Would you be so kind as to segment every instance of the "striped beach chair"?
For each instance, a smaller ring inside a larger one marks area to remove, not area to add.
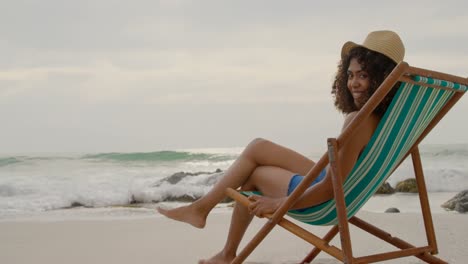
[[[281,226],[314,245],[315,247],[301,263],[310,263],[322,250],[344,263],[368,263],[409,256],[415,256],[428,263],[447,263],[434,256],[438,251],[418,147],[420,143],[468,89],[468,79],[409,66],[406,62],[401,61],[360,111],[353,121],[338,138],[328,138],[328,150],[309,172],[301,183],[278,210],[272,215],[267,216],[269,220],[232,263],[242,263],[263,239],[277,224]],[[371,197],[392,173],[410,154],[411,156],[418,188],[428,245],[417,247],[401,239],[392,236],[381,229],[355,216],[358,211]],[[356,128],[366,119],[397,82],[401,83],[392,101],[369,142],[351,171],[344,181],[339,173],[340,160],[336,154],[339,149],[339,145],[351,139]],[[310,184],[329,163],[331,169],[334,194],[334,199],[316,206],[301,210],[289,210]],[[358,257],[353,257],[349,229],[349,223],[397,247],[394,251]],[[286,214],[295,220],[313,225],[333,226],[322,239],[285,218]],[[250,203],[246,197],[247,193],[242,194],[235,190],[229,188],[226,194],[246,206]],[[341,248],[328,244],[338,233],[340,234]]]

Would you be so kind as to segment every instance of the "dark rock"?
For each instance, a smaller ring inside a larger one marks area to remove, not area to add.
[[[63,209],[70,209],[80,207],[89,208],[93,208],[93,206],[87,205],[80,202],[75,201],[73,202],[68,206],[63,207]]]
[[[187,176],[192,176],[192,174],[190,173],[181,172],[177,172],[167,178],[166,177],[166,181],[170,183],[171,184],[175,184],[177,183]]]
[[[395,188],[396,191],[399,192],[417,193],[418,191],[416,181],[416,179],[412,178],[411,179],[407,179],[398,183],[397,184]]]
[[[454,210],[460,213],[464,213],[468,211],[468,190],[464,190],[456,195],[452,198],[440,206],[448,210]]]
[[[195,183],[191,183],[196,190],[198,187],[203,188],[203,186],[212,186],[223,176],[224,172],[219,168],[214,171],[209,172],[205,171],[193,172],[182,172],[184,171],[177,172],[167,177],[157,181],[151,186],[156,188],[162,186],[163,184],[176,185],[187,177],[195,177],[200,175],[204,175],[198,179],[199,180],[195,179]],[[192,202],[200,198],[200,191],[195,191],[196,194],[189,192],[185,194],[177,192],[177,194],[169,194],[166,196],[157,198],[161,200],[151,200],[155,203],[160,202],[183,202],[185,203]],[[130,203],[141,203],[145,202],[144,197],[138,197],[132,196]],[[231,198],[227,197],[220,202],[225,203],[232,202]]]
[[[79,207],[84,207],[85,205],[79,202],[75,201],[71,203],[70,208]]]
[[[211,186],[218,182],[223,176],[225,174],[222,172],[212,173],[204,182],[203,180],[203,184],[207,186]]]
[[[391,207],[393,208],[389,208],[384,212],[387,213],[400,213],[399,209],[395,208]]]
[[[395,189],[387,182],[386,182],[377,190],[376,194],[393,194],[395,191]]]
[[[464,213],[468,211],[468,197],[465,197],[463,201],[459,201],[459,203],[457,203],[455,207],[455,211],[459,212],[460,213]]]
[[[204,172],[202,171],[193,173],[189,172],[185,172],[181,171],[182,172],[177,172],[159,181],[152,186],[155,187],[159,186],[165,182],[169,183],[170,184],[176,184],[186,177],[199,176],[197,175],[208,174],[215,174],[222,173],[222,170],[218,168],[213,172]]]
[[[166,202],[182,202],[186,203],[193,202],[199,199],[201,197],[199,196],[194,196],[186,194],[178,196],[169,196],[162,200],[162,201]],[[229,197],[226,196],[223,200],[220,201],[220,203],[228,203],[233,202],[233,199]],[[152,201],[156,203],[161,201]]]
[[[184,194],[186,195],[178,196],[171,196],[167,197],[164,201],[169,201],[186,202],[192,202],[200,198],[201,197],[199,197],[188,195]]]

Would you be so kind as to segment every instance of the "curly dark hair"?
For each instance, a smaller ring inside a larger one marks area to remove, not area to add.
[[[337,109],[344,113],[350,113],[359,110],[357,106],[355,105],[353,97],[347,86],[348,78],[348,74],[347,72],[352,58],[356,58],[364,71],[368,73],[370,80],[370,87],[369,87],[366,101],[375,91],[395,67],[396,63],[386,56],[363,47],[356,47],[351,50],[348,55],[343,57],[338,66],[338,71],[335,77],[332,88],[332,93],[335,99],[334,103]],[[379,105],[375,108],[374,113],[380,117],[384,114],[395,94],[399,83],[397,83],[391,90]]]

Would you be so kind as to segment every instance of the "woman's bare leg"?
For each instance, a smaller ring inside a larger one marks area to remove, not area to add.
[[[211,258],[207,260],[201,260],[198,264],[213,264],[230,263],[236,256],[237,251],[241,241],[253,217],[249,212],[247,207],[236,203],[232,216],[228,236],[225,244],[222,250]],[[242,187],[243,190],[261,190],[264,195],[271,197],[283,197],[287,195],[288,184],[293,174],[292,172],[275,167],[264,166],[257,168],[247,182]]]
[[[247,207],[236,203],[232,214],[230,227],[227,240],[225,245],[223,249],[218,253],[209,259],[207,260],[200,260],[198,264],[225,263],[229,263],[236,257],[236,253],[240,243],[245,233],[245,232],[253,217],[249,212]]]
[[[169,210],[158,208],[160,213],[172,219],[188,223],[198,228],[204,228],[207,216],[214,206],[224,199],[226,188],[230,187],[235,189],[245,184],[256,168],[263,166],[268,166],[277,167],[294,173],[305,174],[314,164],[314,162],[302,155],[296,152],[266,140],[260,139],[254,139],[246,148],[234,163],[230,167],[225,174],[214,186],[209,192],[198,200],[189,205]]]

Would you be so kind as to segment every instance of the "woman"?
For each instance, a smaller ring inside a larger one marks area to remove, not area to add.
[[[263,139],[255,139],[249,144],[238,158],[229,168],[224,175],[206,195],[189,205],[169,210],[158,208],[160,213],[172,219],[188,223],[198,228],[203,228],[206,223],[206,219],[211,210],[225,197],[225,189],[230,187],[235,189],[239,187],[243,190],[256,190],[262,192],[264,196],[249,196],[252,203],[248,208],[236,204],[232,217],[231,224],[226,243],[221,251],[208,260],[200,260],[201,264],[218,263],[229,263],[235,258],[238,247],[245,232],[254,215],[261,216],[274,212],[301,181],[305,175],[315,163],[308,158],[292,150]],[[404,46],[397,34],[390,31],[376,31],[369,34],[361,46],[352,42],[346,42],[342,48],[341,60],[332,89],[335,99],[335,106],[346,115],[343,127],[347,126],[377,88],[398,63],[403,60],[404,52]],[[370,139],[393,96],[394,92],[390,92],[386,99],[376,109],[369,119],[362,124],[351,141],[340,148],[339,154],[343,164],[343,175],[348,175],[357,160],[359,155]],[[331,178],[325,169],[317,178],[297,202],[292,209],[305,208],[325,202],[333,197]]]

